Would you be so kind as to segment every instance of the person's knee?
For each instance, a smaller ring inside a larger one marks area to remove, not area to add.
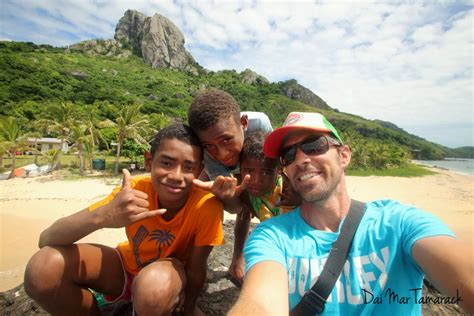
[[[134,302],[134,306],[138,314],[145,314],[150,310],[158,311],[159,314],[166,314],[172,312],[177,306],[179,302],[181,293],[184,287],[184,274],[177,270],[182,268],[170,262],[156,262],[148,266],[141,271],[134,280],[132,287]]]
[[[64,275],[65,260],[61,252],[54,248],[48,247],[44,247],[34,254],[27,264],[24,277],[24,289],[29,296],[37,300],[46,297],[56,288],[60,285],[62,276]]]

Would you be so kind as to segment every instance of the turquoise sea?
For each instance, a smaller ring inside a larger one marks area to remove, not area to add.
[[[447,158],[443,160],[413,160],[414,164],[415,163],[432,167],[435,167],[447,169],[451,171],[459,172],[467,174],[474,175],[474,159],[458,158]]]

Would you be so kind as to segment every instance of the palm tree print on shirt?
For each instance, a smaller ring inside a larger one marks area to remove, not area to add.
[[[150,235],[149,241],[155,240],[158,248],[158,252],[156,258],[156,260],[160,259],[162,247],[165,245],[168,247],[172,244],[175,239],[175,237],[170,231],[157,229],[157,230],[152,231]]]

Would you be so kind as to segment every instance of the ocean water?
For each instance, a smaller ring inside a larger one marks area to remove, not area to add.
[[[460,158],[447,158],[443,160],[413,160],[414,164],[415,163],[432,167],[435,167],[447,169],[451,171],[459,172],[467,174],[474,175],[474,159]]]

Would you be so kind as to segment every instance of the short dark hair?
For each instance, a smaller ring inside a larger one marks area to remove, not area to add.
[[[263,151],[263,144],[265,139],[268,134],[269,133],[261,130],[259,130],[252,132],[248,132],[245,137],[242,152],[241,150],[240,160],[247,158],[251,158],[263,160],[266,158]],[[270,157],[266,159],[271,159]]]
[[[190,145],[201,147],[199,140],[195,134],[190,127],[182,123],[173,123],[158,131],[154,137],[151,143],[151,155],[154,156],[156,152],[159,148],[161,144],[164,139],[177,139],[181,141]]]
[[[240,122],[240,107],[236,101],[231,95],[224,91],[216,89],[212,89],[199,94],[193,100],[188,110],[188,122],[190,127],[195,131],[203,131],[208,129],[215,124],[221,119],[231,117],[238,123]]]

